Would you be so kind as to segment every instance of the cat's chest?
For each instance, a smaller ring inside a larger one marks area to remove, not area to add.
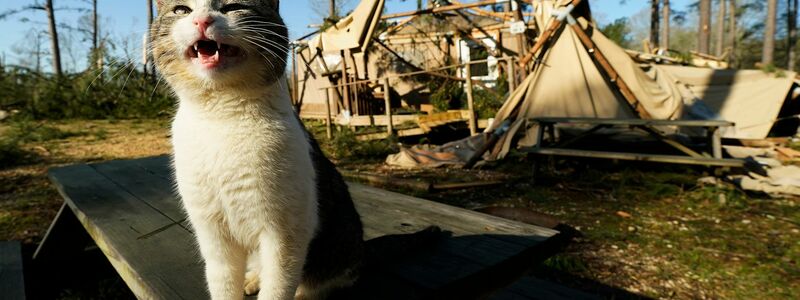
[[[264,171],[271,169],[273,163],[280,160],[281,153],[286,153],[288,143],[285,125],[277,121],[251,121],[247,120],[213,121],[185,118],[177,118],[173,124],[173,143],[176,168],[186,179],[199,183],[205,182],[214,185],[220,185],[243,176],[263,177],[270,175]]]

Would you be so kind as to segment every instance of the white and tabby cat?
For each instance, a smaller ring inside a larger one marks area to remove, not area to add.
[[[352,285],[357,278],[362,263],[363,245],[361,224],[342,178],[303,127],[291,105],[284,77],[288,47],[287,31],[278,13],[278,0],[158,0],[158,17],[151,29],[151,48],[159,71],[179,98],[179,107],[172,126],[172,136],[177,187],[196,236],[205,264],[209,292],[212,299],[241,299],[245,293],[254,293],[260,288],[259,299],[317,299],[325,297],[334,290]]]

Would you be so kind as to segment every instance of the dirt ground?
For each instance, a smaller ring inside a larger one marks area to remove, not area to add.
[[[494,206],[525,208],[552,216],[582,233],[563,252],[548,260],[533,275],[610,298],[643,297],[678,299],[792,299],[800,298],[800,198],[774,199],[764,195],[746,193],[728,184],[710,185],[698,184],[697,179],[708,174],[704,169],[650,164],[630,164],[601,161],[557,160],[533,181],[529,167],[531,162],[525,156],[512,156],[498,165],[469,171],[452,168],[417,171],[398,170],[385,167],[380,160],[347,159],[338,161],[339,167],[349,173],[366,173],[431,182],[454,182],[498,180],[504,183],[489,187],[427,191],[395,186],[386,188],[445,203],[472,209]],[[141,157],[169,153],[168,120],[134,120],[130,121],[73,121],[37,123],[40,127],[56,128],[60,134],[53,137],[21,142],[19,156],[0,165],[0,240],[21,240],[29,250],[40,241],[62,201],[46,177],[46,168],[72,163]],[[0,124],[0,139],[14,129]],[[76,298],[67,292],[59,294],[61,298]],[[337,144],[323,141],[329,151]]]

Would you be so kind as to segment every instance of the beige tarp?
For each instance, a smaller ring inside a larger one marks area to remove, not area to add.
[[[309,42],[309,46],[313,49],[321,49],[326,52],[355,49],[359,49],[358,52],[363,52],[366,48],[377,24],[384,6],[384,0],[362,0],[352,13],[339,21],[337,23],[316,36]]]
[[[676,86],[688,89],[694,99],[687,99],[686,103],[688,118],[717,119],[730,121],[735,123],[735,127],[722,130],[723,137],[742,139],[762,139],[766,137],[779,113],[781,108],[795,81],[796,74],[792,72],[786,72],[777,76],[758,70],[717,70],[704,68],[664,65],[658,65],[657,68],[666,72],[674,79]],[[711,111],[705,115],[701,112],[707,108]],[[700,109],[695,109],[699,105],[706,106]]]
[[[621,96],[616,95],[595,65],[592,59],[574,32],[567,27],[545,54],[539,66],[520,85],[499,110],[495,118],[496,122],[487,131],[493,130],[510,115],[515,106],[522,101],[519,114],[510,131],[500,142],[494,153],[498,154],[497,158],[502,158],[511,147],[511,137],[526,123],[526,119],[538,117],[586,117],[609,118],[636,118],[636,115]],[[653,118],[658,119],[678,119],[682,114],[683,101],[680,91],[671,84],[668,78],[656,72],[650,75],[646,73],[626,54],[624,50],[595,30],[592,35],[592,39]],[[532,146],[536,142],[536,128],[529,128],[518,142],[519,146]]]

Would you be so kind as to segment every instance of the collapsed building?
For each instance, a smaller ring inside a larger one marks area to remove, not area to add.
[[[797,73],[785,71],[769,73],[758,70],[740,70],[701,68],[677,64],[661,64],[621,48],[599,31],[591,16],[589,2],[579,0],[506,2],[486,1],[467,4],[455,2],[439,3],[424,10],[397,14],[383,14],[383,0],[363,0],[351,14],[330,27],[295,43],[293,80],[295,101],[303,118],[326,119],[328,124],[355,126],[388,126],[387,134],[403,134],[396,126],[405,122],[417,123],[417,129],[405,131],[407,135],[425,133],[421,128],[451,122],[468,122],[474,132],[483,127],[485,132],[470,149],[487,148],[483,159],[501,159],[514,147],[532,147],[542,140],[535,119],[543,117],[664,120],[725,120],[732,124],[718,129],[722,139],[757,140],[772,136],[793,136],[797,130],[800,110]],[[428,117],[436,113],[432,97],[441,86],[430,86],[433,78],[455,83],[468,97],[468,107],[450,111],[450,115],[434,118]],[[508,92],[493,118],[480,119],[473,106],[472,93],[476,90],[489,90],[501,83],[507,85]],[[658,126],[661,134],[704,134],[677,126]],[[396,23],[386,21],[401,17],[406,18]],[[492,132],[497,139],[489,139]],[[493,145],[482,147],[487,141]]]

